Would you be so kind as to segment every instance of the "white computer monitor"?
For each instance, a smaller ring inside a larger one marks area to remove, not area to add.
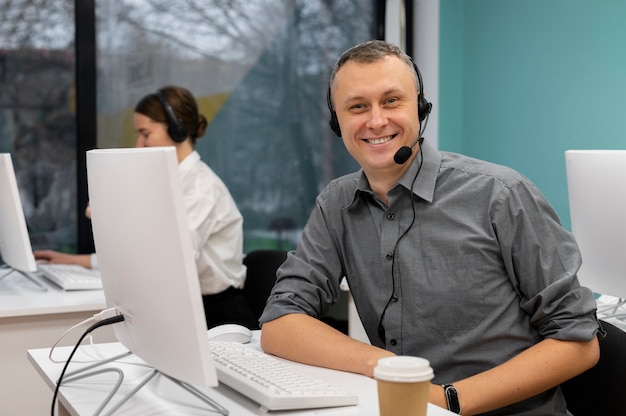
[[[93,233],[107,306],[118,310],[126,319],[114,325],[115,336],[125,347],[160,372],[180,381],[205,386],[217,386],[217,376],[210,351],[199,283],[178,169],[176,150],[172,147],[134,149],[102,149],[87,151],[87,169]]]
[[[626,150],[567,150],[565,155],[567,180],[572,231],[580,248],[583,261],[582,266],[578,274],[581,284],[588,287],[596,293],[626,298],[626,185]]]
[[[14,270],[24,273],[36,272],[37,268],[30,241],[13,166],[11,155],[7,153],[0,153],[0,255],[5,264]]]

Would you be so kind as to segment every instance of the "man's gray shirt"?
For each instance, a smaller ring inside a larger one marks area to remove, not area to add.
[[[333,180],[318,196],[299,245],[278,271],[278,279],[261,319],[262,324],[289,313],[305,313],[314,317],[322,317],[339,298],[341,278],[345,276],[365,329],[372,344],[399,354],[428,358],[435,372],[435,383],[453,382],[494,367],[513,357],[544,338],[584,341],[592,340],[598,329],[595,313],[596,303],[590,290],[579,285],[576,274],[581,264],[581,256],[572,235],[562,227],[554,210],[533,184],[520,174],[508,168],[456,154],[439,151],[425,142],[421,153],[416,156],[407,172],[388,194],[388,207],[373,194],[362,170]],[[565,403],[557,388],[492,414],[521,415],[566,415]]]

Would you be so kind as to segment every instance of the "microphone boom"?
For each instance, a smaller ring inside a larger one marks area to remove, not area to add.
[[[398,164],[403,164],[407,162],[410,157],[412,153],[412,149],[419,143],[421,147],[423,141],[423,137],[419,137],[411,146],[404,146],[399,149],[394,155],[394,161]]]

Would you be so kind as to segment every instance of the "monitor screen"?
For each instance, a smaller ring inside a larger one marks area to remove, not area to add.
[[[11,155],[3,152],[0,156],[0,255],[5,264],[12,268],[21,272],[35,272],[37,268],[32,250],[23,210],[17,185],[14,169],[12,162]]]
[[[626,298],[626,222],[623,217],[626,210],[626,188],[623,183],[626,178],[626,150],[567,150],[565,154],[567,179],[572,231],[580,248],[583,262],[578,275],[581,284],[597,293]]]
[[[114,326],[116,337],[125,347],[159,371],[180,381],[206,386],[217,386],[217,378],[209,346],[201,295],[178,169],[176,151],[173,147],[106,149],[87,151],[87,169],[93,233],[107,306],[116,308],[126,319]]]

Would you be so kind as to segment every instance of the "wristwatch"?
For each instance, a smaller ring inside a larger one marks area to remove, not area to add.
[[[455,388],[451,383],[442,385],[446,399],[448,410],[457,414],[461,415],[461,409],[460,404],[458,398],[457,390]]]

